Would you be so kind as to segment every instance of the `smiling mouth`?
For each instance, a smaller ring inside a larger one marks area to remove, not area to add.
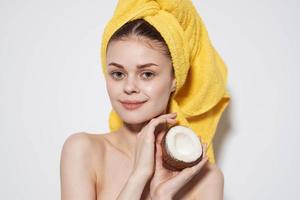
[[[121,103],[125,109],[130,110],[132,110],[140,108],[146,101],[145,102],[135,103],[129,103],[121,102]]]

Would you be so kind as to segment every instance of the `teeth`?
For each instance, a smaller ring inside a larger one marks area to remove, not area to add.
[[[187,167],[193,166],[200,162],[203,156],[203,150],[200,138],[191,128],[185,126],[179,125],[174,125],[169,128],[163,138],[162,142],[163,160],[165,164],[165,167],[171,170],[181,170]]]

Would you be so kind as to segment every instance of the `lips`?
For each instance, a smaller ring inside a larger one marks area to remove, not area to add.
[[[137,109],[138,108],[142,106],[146,101],[135,101],[128,100],[124,101],[119,101],[122,103],[123,107],[129,110]]]
[[[147,102],[145,101],[131,100],[123,100],[125,101],[120,101],[121,103],[130,104],[137,104]]]

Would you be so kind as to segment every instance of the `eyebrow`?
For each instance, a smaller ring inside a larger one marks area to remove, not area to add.
[[[135,66],[139,69],[149,67],[154,65],[155,66],[159,66],[157,64],[153,63],[148,63],[144,64]],[[124,69],[124,68],[125,67],[120,64],[114,62],[110,62],[108,66],[113,66]]]

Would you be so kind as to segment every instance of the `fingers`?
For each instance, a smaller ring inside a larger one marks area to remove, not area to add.
[[[162,140],[166,133],[167,132],[162,132],[159,134],[158,135],[156,139],[156,161],[157,159],[159,163],[161,161],[162,153],[162,149],[161,144]],[[174,120],[175,124],[176,122],[176,120],[172,118],[175,115],[171,115],[169,119],[168,117],[167,120]],[[173,121],[168,121],[171,123],[173,123]],[[176,115],[175,116],[176,118]]]
[[[206,155],[207,147],[207,143],[204,143],[203,148],[203,155]]]
[[[173,121],[177,121],[175,119],[177,115],[177,113],[167,113],[169,114],[165,114],[161,115],[158,117],[152,119],[151,122],[157,125],[158,122],[158,124],[161,123],[162,121],[165,122],[169,122],[169,123]]]
[[[156,147],[157,153],[156,154],[159,159],[162,155],[162,151],[161,147],[162,149],[160,142],[156,142]],[[161,135],[163,135],[162,133]]]
[[[156,172],[162,165],[162,151],[161,146],[158,142],[156,145],[156,154],[155,159],[156,157],[155,161],[156,159],[155,163],[156,162],[155,168]]]
[[[154,131],[157,126],[162,123],[171,123],[171,124],[176,122],[175,117],[176,119],[177,114],[175,113],[168,113],[170,114],[165,114],[160,116],[156,118],[151,119],[151,121],[149,123],[149,128],[152,130],[150,131]]]
[[[161,144],[162,140],[166,133],[167,132],[162,132],[158,134],[156,140],[156,144],[162,145]]]
[[[162,156],[162,145],[161,147],[162,144],[161,143],[163,138],[166,133],[162,133],[164,134],[159,134],[156,141],[156,146],[157,154],[156,152],[157,158],[161,158]]]
[[[190,172],[192,176],[200,171],[200,170],[203,166],[208,160],[208,156],[206,155],[207,149],[207,143],[204,143],[203,148],[203,153],[202,157],[203,156],[201,161],[194,166],[191,167],[184,170],[188,171],[189,174]]]
[[[201,161],[194,166],[187,168],[186,168],[181,171],[172,179],[171,184],[175,187],[181,188],[179,187],[181,187],[194,177],[197,173],[201,170],[208,160],[208,156],[206,155],[207,145],[205,142],[203,145],[203,157]]]
[[[156,129],[158,125],[163,124],[170,123],[174,123],[177,121],[173,118],[176,118],[176,113],[168,113],[170,114],[165,114],[161,115],[158,117],[151,119],[149,123],[144,127],[142,133],[137,137],[143,138],[147,137],[146,142],[149,144],[153,144],[155,141],[155,137],[156,133],[160,133],[159,129],[160,128]]]
[[[206,156],[196,165],[192,167],[188,168],[186,168],[181,171],[173,178],[172,179],[170,183],[171,184],[173,188],[180,188],[192,179],[203,167],[207,161],[208,159],[208,157]]]
[[[154,118],[150,121],[155,121],[161,119],[169,119],[170,118],[171,119],[176,117],[177,115],[177,113],[167,113],[169,114],[164,114],[159,116],[159,117]]]
[[[167,132],[162,131],[157,135],[156,142],[156,157],[155,155],[156,161],[156,167],[161,166],[162,164],[162,151],[161,142],[163,138],[166,133]],[[170,123],[172,124],[177,122],[175,118],[177,117],[176,113],[172,113],[168,114],[162,115],[160,117],[153,119],[151,126],[155,127],[154,128],[159,124],[163,122],[164,123]]]

